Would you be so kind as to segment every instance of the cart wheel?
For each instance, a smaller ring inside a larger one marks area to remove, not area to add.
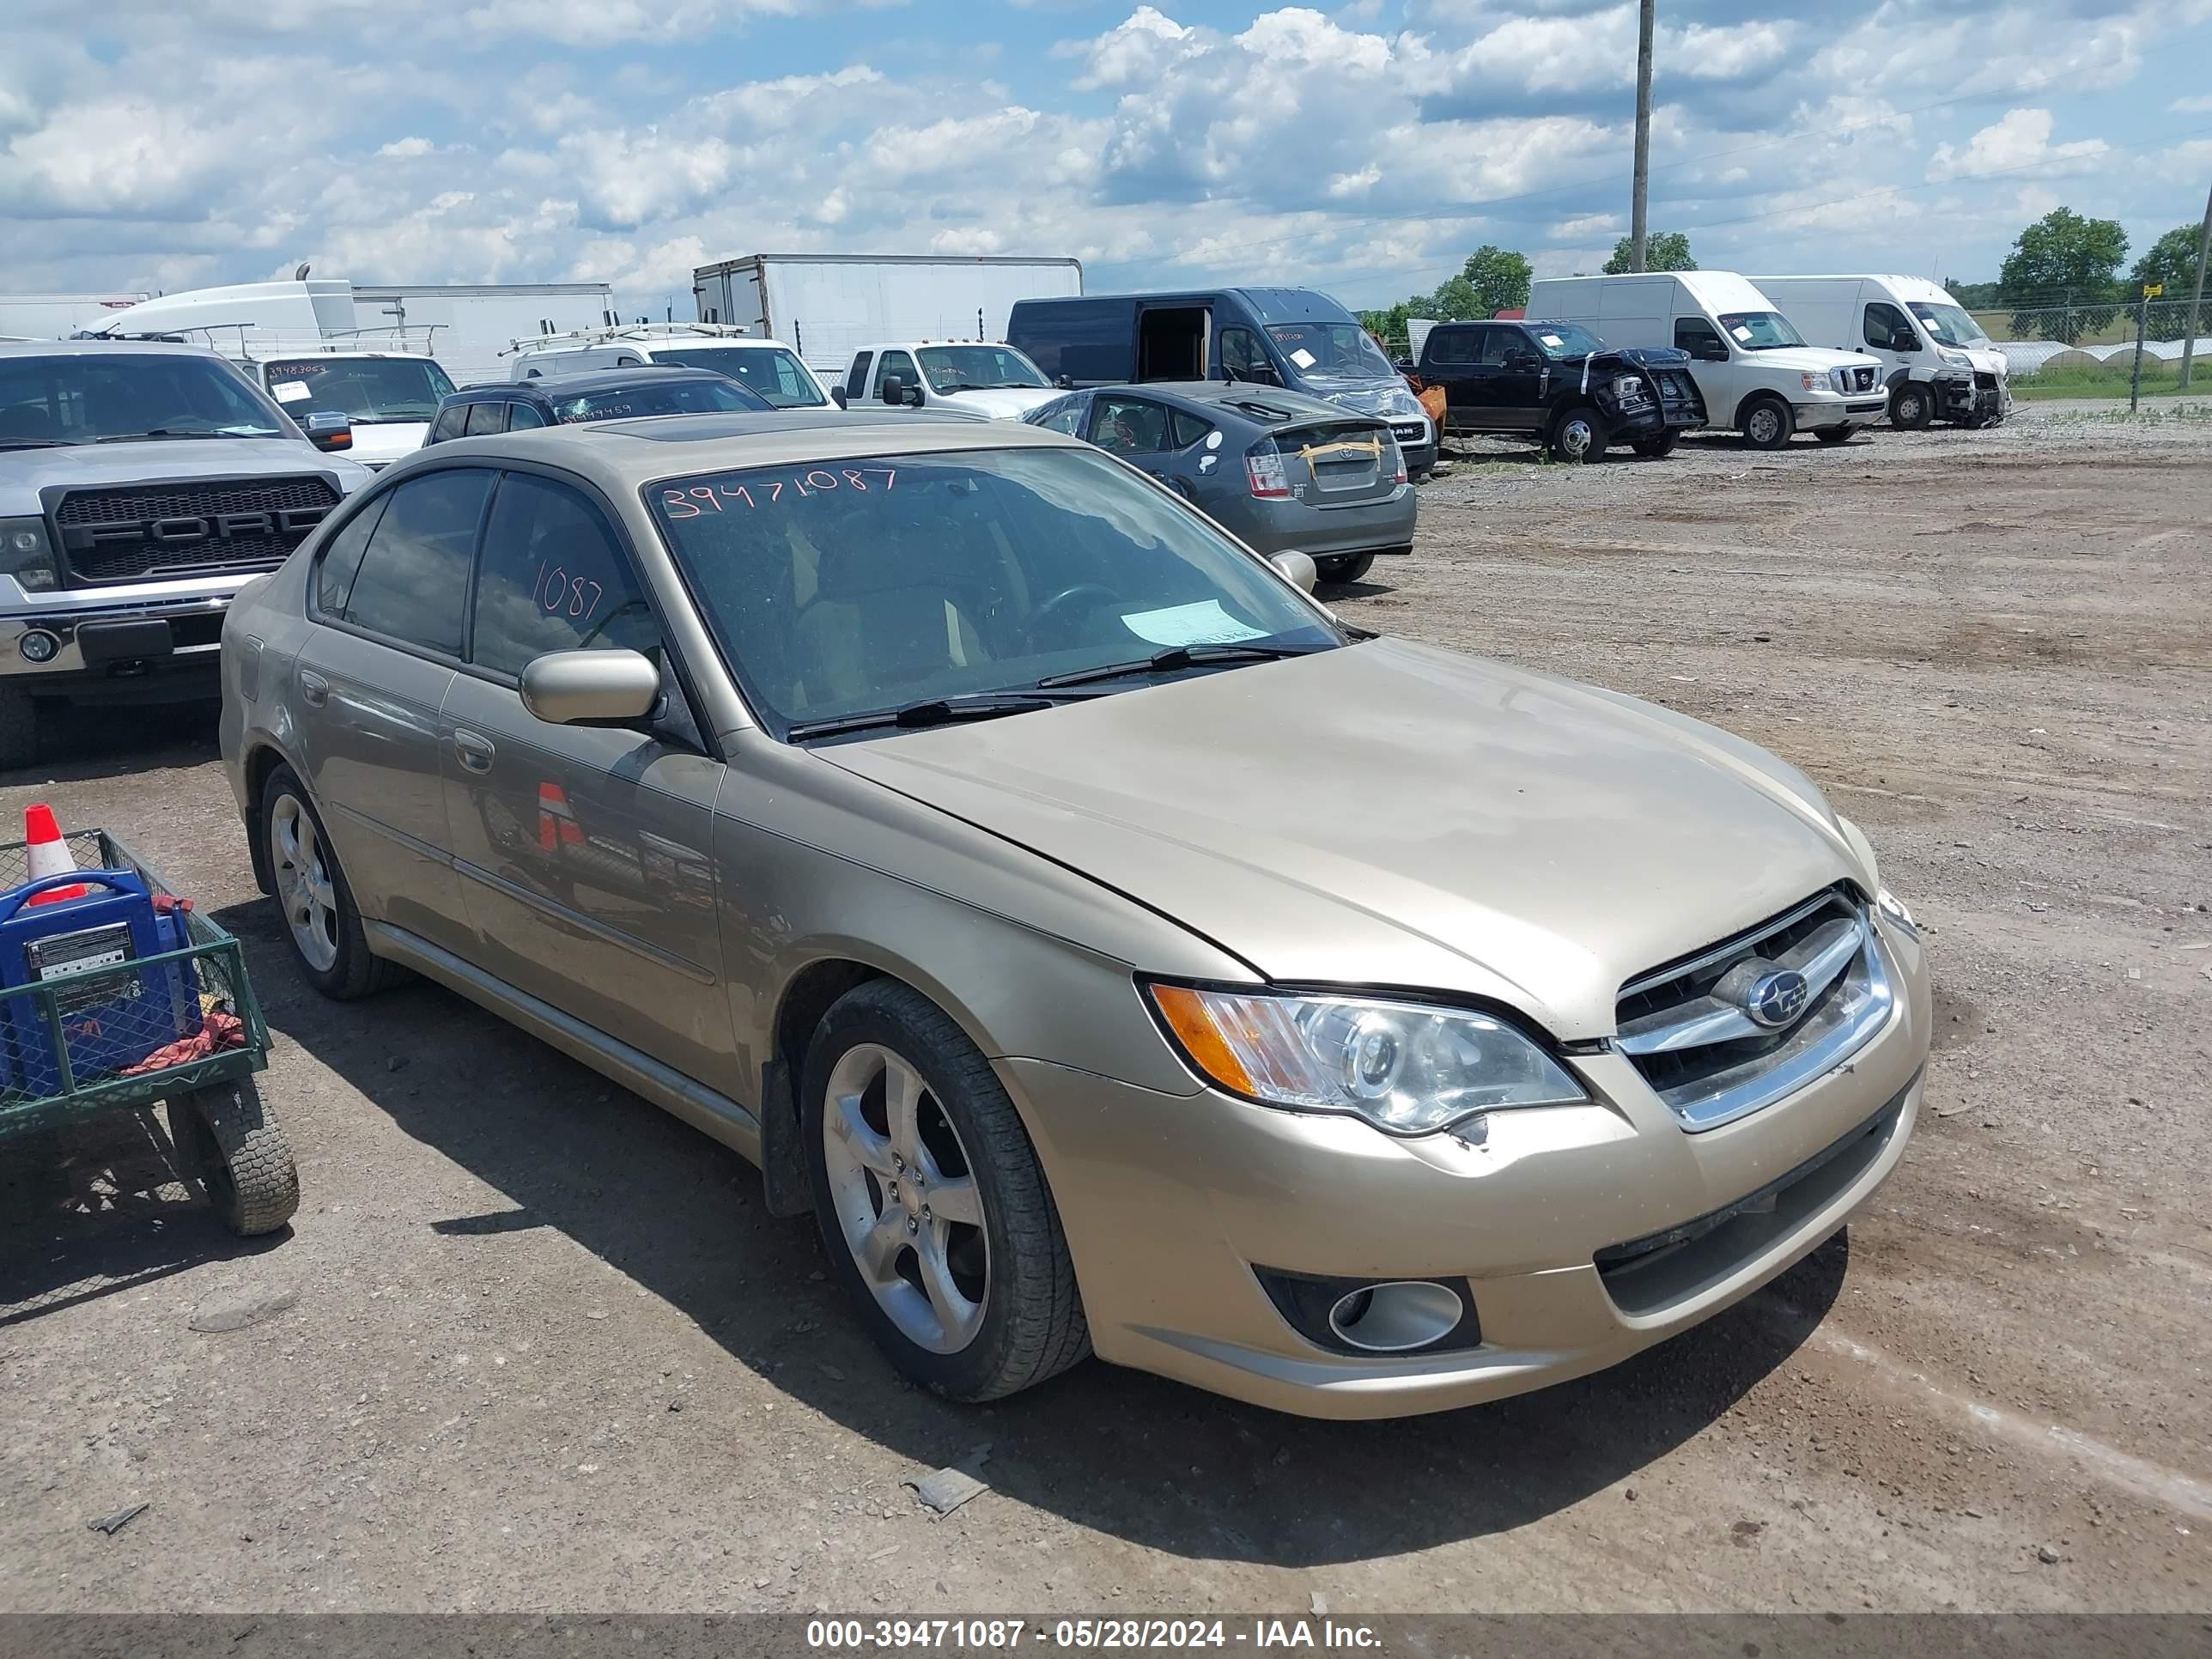
[[[232,1231],[246,1237],[274,1231],[290,1219],[299,1206],[299,1185],[294,1156],[275,1113],[261,1100],[253,1080],[249,1077],[179,1096],[169,1103],[172,1136],[182,1157],[204,1185],[212,1206]]]

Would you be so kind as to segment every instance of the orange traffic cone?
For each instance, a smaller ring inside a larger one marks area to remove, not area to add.
[[[52,807],[45,804],[35,804],[26,809],[26,856],[29,879],[33,881],[72,872],[77,867],[59,830]],[[33,896],[27,902],[33,906],[72,900],[84,896],[90,889],[80,884],[46,890]]]

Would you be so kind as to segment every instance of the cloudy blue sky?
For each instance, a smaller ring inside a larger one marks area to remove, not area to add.
[[[1544,273],[1594,267],[1627,224],[1635,6],[1601,0],[1359,0],[1314,9],[1212,0],[5,0],[0,99],[0,292],[172,289],[288,275],[297,260],[360,282],[609,280],[631,308],[689,312],[690,270],[706,260],[767,250],[1075,253],[1096,290],[1215,278],[1307,281],[1363,306],[1431,287],[1481,241],[1521,247]],[[2201,213],[2212,169],[2212,0],[1662,0],[1652,222],[1690,232],[1701,264],[1747,270],[1882,269],[1990,277],[2020,226],[2060,203],[2120,218],[2136,246]]]

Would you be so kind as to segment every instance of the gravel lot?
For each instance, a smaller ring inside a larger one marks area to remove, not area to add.
[[[2127,424],[2045,404],[1996,432],[1876,435],[1771,455],[1700,440],[1667,461],[1544,468],[1498,445],[1426,487],[1420,547],[1341,599],[1358,623],[1623,688],[1741,731],[1808,769],[1870,833],[1889,881],[1932,927],[1941,1029],[1923,1125],[1901,1170],[1850,1231],[1731,1314],[1607,1374],[1497,1407],[1400,1424],[1324,1425],[1273,1415],[1096,1364],[993,1410],[957,1409],[901,1387],[845,1316],[806,1224],[769,1218],[740,1160],[454,997],[421,985],[350,1008],[322,1002],[290,970],[273,907],[256,896],[204,709],[57,725],[46,767],[0,787],[1,823],[34,799],[127,836],[242,936],[281,1045],[264,1084],[299,1147],[307,1200],[290,1235],[242,1249],[173,1184],[153,1127],[116,1121],[15,1153],[0,1183],[0,1609],[1097,1611],[1498,1609],[2203,1609],[2212,1607],[2212,1240],[2204,1206],[2212,1004],[2212,420]],[[990,1492],[939,1521],[900,1484],[988,1444]],[[188,1328],[194,1313],[252,1308],[268,1316],[220,1334]],[[150,1507],[112,1538],[86,1522],[143,1500]]]

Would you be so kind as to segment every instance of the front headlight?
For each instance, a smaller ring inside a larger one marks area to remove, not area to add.
[[[0,519],[0,574],[11,575],[26,592],[53,589],[58,583],[58,568],[43,518]]]
[[[1801,374],[1802,388],[1807,392],[1829,392],[1836,390],[1829,374],[1825,372],[1807,371]]]
[[[1582,1103],[1589,1094],[1565,1069],[1528,1037],[1494,1017],[1468,1010],[1379,999],[1234,991],[1155,984],[1145,988],[1164,1024],[1199,1073],[1231,1092],[1270,1105],[1354,1115],[1388,1134],[1411,1136],[1435,1133],[1488,1109]]]
[[[1894,894],[1885,887],[1878,891],[1876,901],[1877,908],[1884,918],[1912,937],[1917,938],[1920,931],[1910,910]]]
[[[1936,351],[1940,362],[1948,366],[1960,368],[1972,368],[1972,358],[1967,353],[1946,348],[1939,347]]]

